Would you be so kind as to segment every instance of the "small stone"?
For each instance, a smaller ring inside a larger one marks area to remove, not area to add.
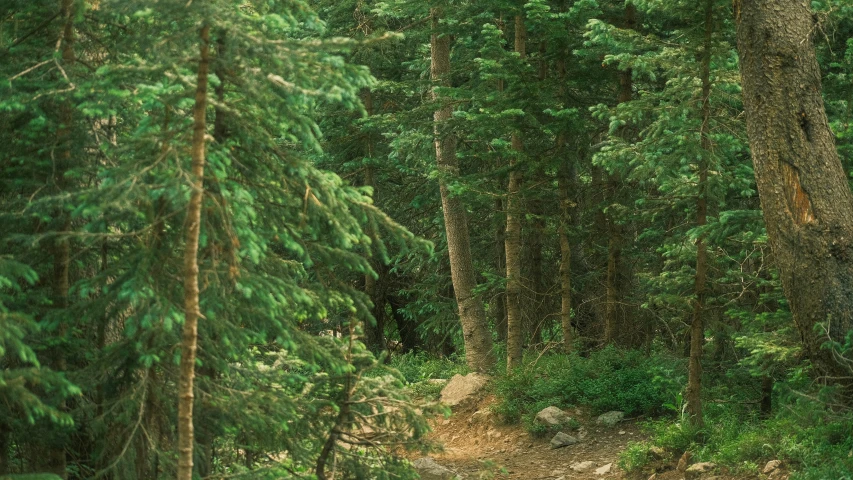
[[[666,456],[666,451],[662,448],[658,446],[651,446],[648,451],[651,456],[655,459],[660,460],[665,458]]]
[[[617,433],[620,435],[625,435],[626,433],[626,431],[622,430],[621,430]]]
[[[576,444],[580,442],[578,439],[567,434],[562,432],[558,432],[550,441],[551,448],[554,449]]]
[[[783,463],[779,460],[770,460],[765,466],[762,472],[764,474],[770,474],[776,470],[781,467],[781,463]]]
[[[433,459],[429,457],[423,457],[414,461],[413,465],[422,480],[451,480],[456,477],[455,473],[447,468],[439,464]]]
[[[580,462],[570,465],[571,469],[576,472],[583,472],[587,471],[596,465],[591,461],[583,461],[585,462]]]
[[[595,472],[596,475],[604,475],[610,473],[612,469],[612,463],[609,463],[605,465],[596,469]]]
[[[655,473],[651,475],[647,480],[656,480],[657,478],[657,474]]]
[[[600,425],[604,425],[608,427],[613,427],[624,419],[624,413],[617,411],[611,411],[601,415],[597,418],[596,423]]]

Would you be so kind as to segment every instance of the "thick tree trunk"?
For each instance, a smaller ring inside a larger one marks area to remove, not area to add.
[[[812,39],[817,30],[808,2],[804,0],[740,0],[735,2],[737,19],[737,35],[748,135],[763,213],[783,288],[805,348],[818,370],[832,381],[834,377],[849,377],[852,373],[833,358],[832,351],[820,347],[828,338],[841,343],[853,326],[853,197],[839,158],[825,112],[821,92],[821,75]]]
[[[507,213],[505,245],[506,251],[506,271],[507,279],[506,296],[507,318],[507,370],[511,371],[520,365],[522,360],[522,348],[524,329],[520,305],[522,285],[521,264],[521,218],[523,214],[520,190],[522,182],[522,173],[518,165],[518,160],[523,151],[523,142],[518,131],[512,133],[511,144],[515,153],[511,161],[511,166],[516,167],[510,171],[507,199]],[[515,18],[515,51],[519,53],[522,59],[525,59],[526,32],[523,16],[518,14]]]
[[[687,401],[688,412],[694,425],[700,426],[704,425],[701,392],[702,368],[702,354],[704,342],[704,320],[703,316],[707,271],[707,247],[703,236],[699,236],[696,243],[697,251],[695,281],[695,302],[690,334],[690,350],[688,376]],[[707,200],[708,164],[711,153],[711,144],[709,128],[710,114],[710,97],[711,89],[710,70],[713,26],[713,0],[706,0],[705,17],[705,31],[701,65],[702,101],[701,109],[702,121],[700,132],[702,154],[699,163],[699,175],[696,224],[699,228],[707,224]]]
[[[198,320],[200,316],[198,275],[199,276],[198,253],[201,218],[201,211],[204,189],[203,177],[205,164],[206,111],[209,64],[209,25],[205,24],[200,31],[200,59],[197,75],[197,84],[193,114],[193,131],[191,157],[191,164],[193,183],[185,224],[184,281],[184,303],[185,317],[182,334],[180,367],[178,413],[178,463],[177,480],[191,480],[193,468],[193,449],[194,445],[193,412],[195,364],[198,338]]]
[[[439,184],[444,217],[453,286],[462,325],[467,364],[471,370],[484,372],[492,368],[495,362],[491,335],[489,331],[484,308],[480,298],[473,294],[476,284],[476,278],[471,253],[466,210],[459,197],[451,195],[445,179],[459,176],[459,168],[456,153],[456,139],[451,133],[442,131],[452,115],[453,105],[447,104],[439,107],[434,114],[436,162],[442,174]],[[436,9],[431,10],[433,32],[431,38],[431,79],[438,84],[445,85],[449,84],[450,60],[450,36],[438,34],[440,12]],[[435,101],[442,98],[434,91]]]

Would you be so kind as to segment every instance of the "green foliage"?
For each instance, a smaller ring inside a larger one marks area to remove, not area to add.
[[[552,405],[562,408],[577,406],[591,407],[593,413],[598,414],[613,410],[624,411],[628,416],[645,415],[657,415],[665,412],[664,405],[671,402],[681,390],[686,372],[684,362],[661,354],[648,356],[638,351],[626,351],[608,347],[585,358],[578,355],[545,355],[534,365],[529,363],[514,374],[496,381],[495,391],[500,401],[494,409],[506,421],[512,423],[523,420],[527,428],[537,430],[532,419],[539,410]]]

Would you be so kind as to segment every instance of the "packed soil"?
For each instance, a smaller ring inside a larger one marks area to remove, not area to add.
[[[628,475],[618,467],[618,457],[630,442],[645,439],[635,419],[627,419],[612,428],[595,424],[596,417],[581,409],[567,411],[581,425],[579,430],[567,433],[580,439],[580,443],[556,449],[550,447],[551,435],[539,438],[531,436],[521,425],[506,425],[489,409],[495,401],[494,396],[487,396],[474,403],[454,407],[452,416],[435,420],[430,438],[443,446],[443,450],[429,455],[440,464],[454,471],[461,477],[467,479],[566,480],[607,480],[611,479],[646,480],[653,473],[655,480],[682,480],[686,474],[677,470],[677,459],[657,462],[647,472]],[[717,473],[692,477],[708,480],[726,480],[767,479],[767,476],[738,477]],[[579,472],[571,467],[584,462],[591,462],[592,466]],[[773,480],[782,480],[782,476],[774,476]]]

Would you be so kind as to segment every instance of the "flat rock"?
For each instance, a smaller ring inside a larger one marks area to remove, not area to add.
[[[772,461],[767,462],[762,472],[764,474],[770,474],[772,473],[781,467],[782,462],[779,460],[770,460]]]
[[[559,427],[567,423],[572,419],[564,411],[554,406],[550,406],[538,412],[535,418],[535,422],[551,427]]]
[[[604,425],[609,427],[613,427],[624,419],[624,413],[617,411],[611,411],[601,415],[596,419],[596,423],[600,425]]]
[[[685,471],[689,474],[693,474],[702,473],[708,472],[716,468],[716,464],[709,462],[701,462],[689,466]]]
[[[580,442],[578,439],[563,432],[558,432],[550,441],[551,448],[554,449],[576,444]]]
[[[477,395],[489,381],[490,377],[479,373],[471,373],[464,376],[458,374],[453,376],[446,386],[441,390],[441,402],[449,406],[455,406],[467,401],[474,399]]]
[[[596,475],[604,475],[610,473],[612,470],[613,463],[609,463],[605,465],[596,469],[595,472]]]
[[[433,459],[429,457],[423,457],[416,460],[413,465],[422,480],[452,480],[457,477],[454,472],[447,468],[439,464]]]
[[[584,472],[590,470],[595,464],[591,461],[586,461],[582,462],[573,463],[569,468],[576,472]]]

